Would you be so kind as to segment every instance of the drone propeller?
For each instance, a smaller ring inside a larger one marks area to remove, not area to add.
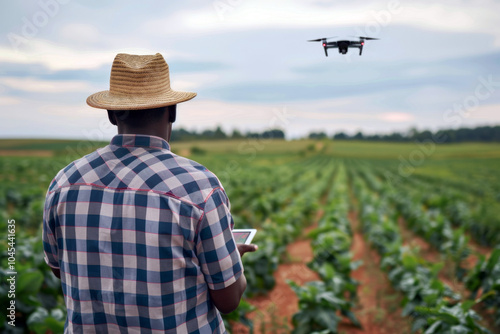
[[[311,40],[308,40],[308,42],[315,42],[326,41],[328,39],[334,38],[338,36],[331,36],[333,37],[328,37]]]
[[[351,36],[354,37],[359,37],[360,39],[367,40],[379,40],[380,38],[367,37],[361,36]]]

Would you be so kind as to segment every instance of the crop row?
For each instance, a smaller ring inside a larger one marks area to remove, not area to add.
[[[411,230],[422,237],[436,249],[445,257],[451,259],[454,264],[456,277],[461,280],[465,277],[466,270],[462,265],[464,261],[470,253],[468,246],[468,238],[466,237],[463,229],[453,229],[449,219],[443,214],[439,208],[428,209],[422,204],[423,198],[429,193],[419,188],[400,183],[397,187],[392,187],[387,184],[382,182],[372,173],[365,169],[360,169],[360,174],[372,190],[386,197],[391,204],[393,204],[397,212],[404,218],[405,222]]]
[[[263,174],[261,180],[261,186],[253,186],[253,190],[248,190],[244,197],[250,208],[243,210],[251,212],[246,216],[248,220],[236,222],[238,228],[245,227],[258,228],[255,241],[259,246],[259,252],[246,254],[244,260],[245,267],[250,269],[246,271],[248,285],[246,295],[249,297],[261,293],[265,293],[275,285],[273,274],[284,255],[287,245],[294,241],[311,222],[317,210],[321,195],[325,192],[333,171],[332,166],[323,168],[312,169],[302,173],[297,177],[290,177],[290,174],[282,173],[279,168],[275,168],[273,174]],[[279,192],[279,197],[263,188],[276,181],[283,184],[283,188]],[[241,211],[236,209],[233,213],[236,219]],[[241,183],[240,187],[250,188]],[[231,188],[230,192],[237,190]],[[267,196],[271,199],[266,201]]]
[[[311,244],[315,258],[307,265],[319,274],[321,281],[315,281],[309,282],[302,286],[298,286],[295,282],[288,282],[299,298],[299,311],[293,317],[294,327],[294,334],[304,334],[316,332],[327,333],[337,333],[338,325],[341,320],[341,315],[347,317],[355,326],[362,327],[352,311],[353,306],[357,299],[357,290],[358,282],[351,277],[351,272],[360,264],[352,261],[352,255],[350,251],[352,240],[352,233],[347,216],[348,207],[347,192],[347,179],[344,165],[339,165],[336,175],[328,196],[324,217],[320,221],[317,228],[310,232],[309,236],[312,240]]]
[[[481,245],[493,246],[500,245],[500,220],[497,213],[500,208],[500,193],[496,193],[484,190],[481,192],[475,191],[463,186],[460,189],[455,182],[447,182],[447,178],[438,178],[418,174],[403,178],[393,171],[378,169],[377,174],[385,180],[387,184],[396,189],[405,188],[406,190],[413,189],[413,193],[417,195],[420,203],[430,209],[439,209],[442,213],[446,215],[452,224],[457,227],[463,227],[465,231],[470,232],[472,237]]]
[[[461,261],[466,258],[470,251],[467,246],[467,238],[464,232],[464,226],[453,231],[450,221],[458,216],[449,213],[449,209],[457,206],[457,204],[466,205],[459,201],[464,198],[454,188],[448,193],[449,198],[444,199],[443,193],[434,193],[428,184],[422,185],[420,181],[411,179],[405,184],[400,184],[398,188],[390,187],[382,182],[367,170],[362,170],[361,173],[364,179],[371,189],[383,194],[393,203],[398,211],[405,219],[412,230],[423,237],[433,246],[443,254],[451,258],[455,264],[456,273],[459,280],[465,281],[465,286],[470,292],[470,298],[474,299],[480,294],[483,301],[480,306],[496,311],[496,326],[500,325],[500,248],[495,249],[489,257],[479,255],[479,262],[469,272],[461,266]],[[462,212],[470,212],[464,208]],[[448,210],[448,215],[442,212]]]
[[[236,228],[254,228],[259,229],[253,242],[259,245],[259,251],[252,253],[247,253],[244,258],[245,273],[247,281],[247,287],[243,300],[237,310],[228,315],[223,316],[226,323],[226,328],[230,328],[230,322],[239,322],[253,329],[253,323],[247,318],[247,314],[255,309],[247,302],[248,298],[266,293],[275,286],[274,274],[282,260],[286,259],[286,247],[303,233],[304,228],[310,225],[318,208],[318,204],[332,177],[334,166],[329,163],[329,159],[319,158],[314,158],[300,163],[287,164],[276,166],[243,168],[232,174],[225,184],[225,188],[231,201],[231,209]],[[304,164],[310,164],[310,168],[305,168]]]
[[[258,252],[247,254],[244,259],[248,284],[246,297],[261,293],[265,293],[275,285],[273,274],[284,255],[286,245],[300,235],[304,227],[310,223],[317,209],[319,200],[329,183],[334,167],[323,158],[310,163],[314,167],[303,172],[303,168],[294,168],[286,165],[256,168],[251,167],[243,168],[226,181],[225,186],[231,200],[233,214],[237,228],[254,227],[260,229],[255,241],[260,247]],[[16,245],[16,269],[18,273],[17,302],[17,329],[26,328],[44,334],[47,330],[60,333],[65,319],[65,309],[59,282],[53,275],[43,259],[40,225],[42,218],[42,208],[45,192],[42,187],[18,191],[9,187],[7,182],[4,197],[0,197],[0,211],[6,216],[10,207],[9,218],[13,215],[19,226],[32,226],[28,233],[18,232],[17,237],[20,245]],[[245,316],[253,308],[244,300],[236,312],[224,317],[226,321],[233,320],[249,323]],[[7,305],[8,301],[5,288],[2,284],[0,301],[1,305]],[[42,171],[36,176],[41,183],[49,182],[48,174]],[[1,169],[14,170],[20,164],[12,163],[8,166],[2,165]],[[28,179],[35,177],[32,169],[25,174]],[[2,256],[2,269],[7,267],[6,256]],[[3,282],[6,278],[6,272],[2,270],[0,275]],[[6,255],[6,246],[2,244],[0,251]],[[30,212],[29,222],[22,217],[27,217],[23,212]],[[12,328],[2,323],[0,329]],[[21,164],[21,172],[29,167]]]
[[[483,300],[482,307],[495,310],[496,326],[500,325],[500,248],[493,250],[489,257],[479,255],[479,261],[469,272],[461,265],[462,261],[469,255],[468,240],[463,230],[472,223],[470,211],[464,201],[465,195],[461,195],[457,189],[447,189],[441,192],[433,192],[440,187],[433,187],[418,180],[408,179],[408,183],[402,184],[395,188],[381,182],[370,172],[362,170],[363,177],[373,190],[383,193],[393,203],[400,214],[405,218],[406,222],[413,231],[422,236],[434,247],[454,262],[455,266],[456,277],[461,281],[465,281],[465,287],[469,290],[471,299],[476,298],[480,292]],[[482,225],[470,228],[473,233],[491,233],[490,229],[484,232]],[[451,224],[454,220],[455,225],[461,224],[459,228],[453,229]]]
[[[394,287],[405,295],[403,302],[403,315],[412,317],[413,321],[412,331],[425,330],[425,333],[442,333],[446,332],[467,333],[489,333],[486,329],[479,324],[480,317],[472,309],[476,301],[460,301],[461,297],[455,293],[439,279],[438,275],[440,264],[432,264],[417,256],[413,250],[403,245],[397,221],[398,214],[392,207],[387,198],[370,190],[361,177],[354,175],[353,184],[356,195],[360,204],[360,214],[363,232],[368,240],[382,257],[381,268],[387,272],[389,279]]]

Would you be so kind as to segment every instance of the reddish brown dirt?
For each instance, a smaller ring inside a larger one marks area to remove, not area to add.
[[[356,328],[348,321],[343,321],[339,327],[339,333],[364,333],[379,334],[410,333],[411,324],[409,318],[405,318],[401,316],[401,296],[391,286],[385,274],[380,270],[379,266],[380,258],[376,252],[370,248],[359,231],[359,224],[356,212],[350,212],[349,216],[354,232],[354,236],[351,249],[354,261],[362,260],[363,264],[352,273],[353,278],[359,281],[358,291],[359,305],[353,310],[363,327],[363,329]]]
[[[419,250],[419,255],[423,257],[427,261],[432,263],[436,263],[441,261],[441,257],[440,253],[429,244],[429,243],[409,229],[407,227],[405,221],[401,216],[398,220],[398,224],[402,237],[403,245],[411,248],[415,248]]]
[[[276,281],[275,287],[266,295],[249,299],[248,302],[258,309],[247,316],[253,321],[254,329],[254,334],[267,333],[272,333],[281,334],[290,333],[292,329],[292,317],[298,310],[298,299],[295,294],[286,281],[291,280],[295,282],[300,286],[310,281],[319,280],[318,274],[307,267],[307,263],[313,259],[313,252],[310,244],[310,240],[306,239],[297,241],[287,246],[287,256],[290,262],[279,265],[278,269],[273,275]],[[317,227],[317,223],[324,214],[324,210],[320,209],[317,213],[313,224],[304,230],[304,236]],[[233,334],[248,334],[250,330],[241,324],[233,324],[232,331]],[[322,201],[324,203],[324,195]]]
[[[254,329],[254,334],[269,333],[283,334],[292,332],[292,317],[298,310],[298,299],[295,294],[286,281],[291,280],[300,285],[302,285],[310,281],[319,280],[318,274],[307,267],[307,263],[313,259],[313,254],[309,239],[297,241],[287,246],[287,255],[290,262],[280,265],[274,275],[276,284],[272,291],[266,295],[253,298],[247,301],[258,309],[247,316],[253,321]],[[318,223],[324,214],[324,205],[328,196],[328,191],[322,194],[320,201],[321,205],[317,212],[312,224],[303,230],[305,238],[309,232],[317,227]],[[232,333],[237,334],[248,334],[250,329],[239,323],[235,323],[232,327]]]
[[[485,256],[489,256],[491,253],[493,249],[493,248],[480,245],[469,236],[469,246],[473,252],[475,252],[481,254]]]
[[[287,253],[292,262],[280,265],[274,275],[276,282],[275,287],[266,295],[253,298],[248,301],[258,309],[248,315],[249,318],[253,321],[255,334],[262,333],[262,327],[264,327],[266,333],[290,333],[292,326],[291,320],[293,315],[298,311],[298,300],[295,294],[286,281],[291,280],[301,285],[314,280],[319,280],[318,274],[307,267],[306,263],[312,260],[313,255],[309,240],[300,240],[287,246]],[[248,329],[238,323],[233,328],[233,333],[248,333]]]

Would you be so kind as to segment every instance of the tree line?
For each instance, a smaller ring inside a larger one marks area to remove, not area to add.
[[[355,140],[397,142],[407,142],[431,140],[438,142],[450,143],[467,142],[500,142],[500,126],[480,126],[473,128],[443,129],[435,131],[425,130],[419,131],[415,127],[405,132],[395,132],[388,134],[364,134],[360,131],[353,135],[346,134],[345,132],[338,132],[332,136],[328,136],[325,132],[311,132],[305,138],[314,139]],[[219,126],[212,130],[208,129],[199,132],[195,130],[191,131],[182,128],[173,130],[171,138],[171,141],[220,140],[254,138],[277,139],[285,139],[285,132],[280,129],[272,129],[261,132],[249,132],[243,133],[236,129],[229,133],[227,133]]]
[[[325,139],[330,138],[334,140],[357,140],[376,141],[399,142],[407,142],[431,140],[438,142],[448,143],[471,142],[500,142],[500,126],[479,126],[481,127],[469,128],[447,129],[438,130],[433,132],[428,130],[419,131],[415,127],[406,132],[395,132],[388,134],[381,134],[367,135],[360,132],[353,135],[349,135],[343,132],[339,132],[329,138],[325,132],[313,132],[308,135],[308,139]]]
[[[209,130],[209,129],[198,132],[196,130],[192,131],[187,130],[183,128],[177,129],[173,129],[171,137],[171,141],[183,141],[206,140],[240,139],[251,138],[280,139],[285,139],[285,133],[280,129],[274,129],[266,130],[262,132],[249,132],[243,133],[238,130],[234,130],[229,134],[223,131],[219,125],[215,130]]]

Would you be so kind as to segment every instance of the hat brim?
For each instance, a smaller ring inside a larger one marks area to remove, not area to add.
[[[182,92],[170,90],[169,92],[160,95],[148,96],[143,96],[121,95],[111,94],[110,91],[104,91],[98,92],[89,96],[86,101],[89,106],[96,108],[111,110],[136,110],[157,108],[176,104],[187,101],[195,97],[198,94],[191,92]]]

